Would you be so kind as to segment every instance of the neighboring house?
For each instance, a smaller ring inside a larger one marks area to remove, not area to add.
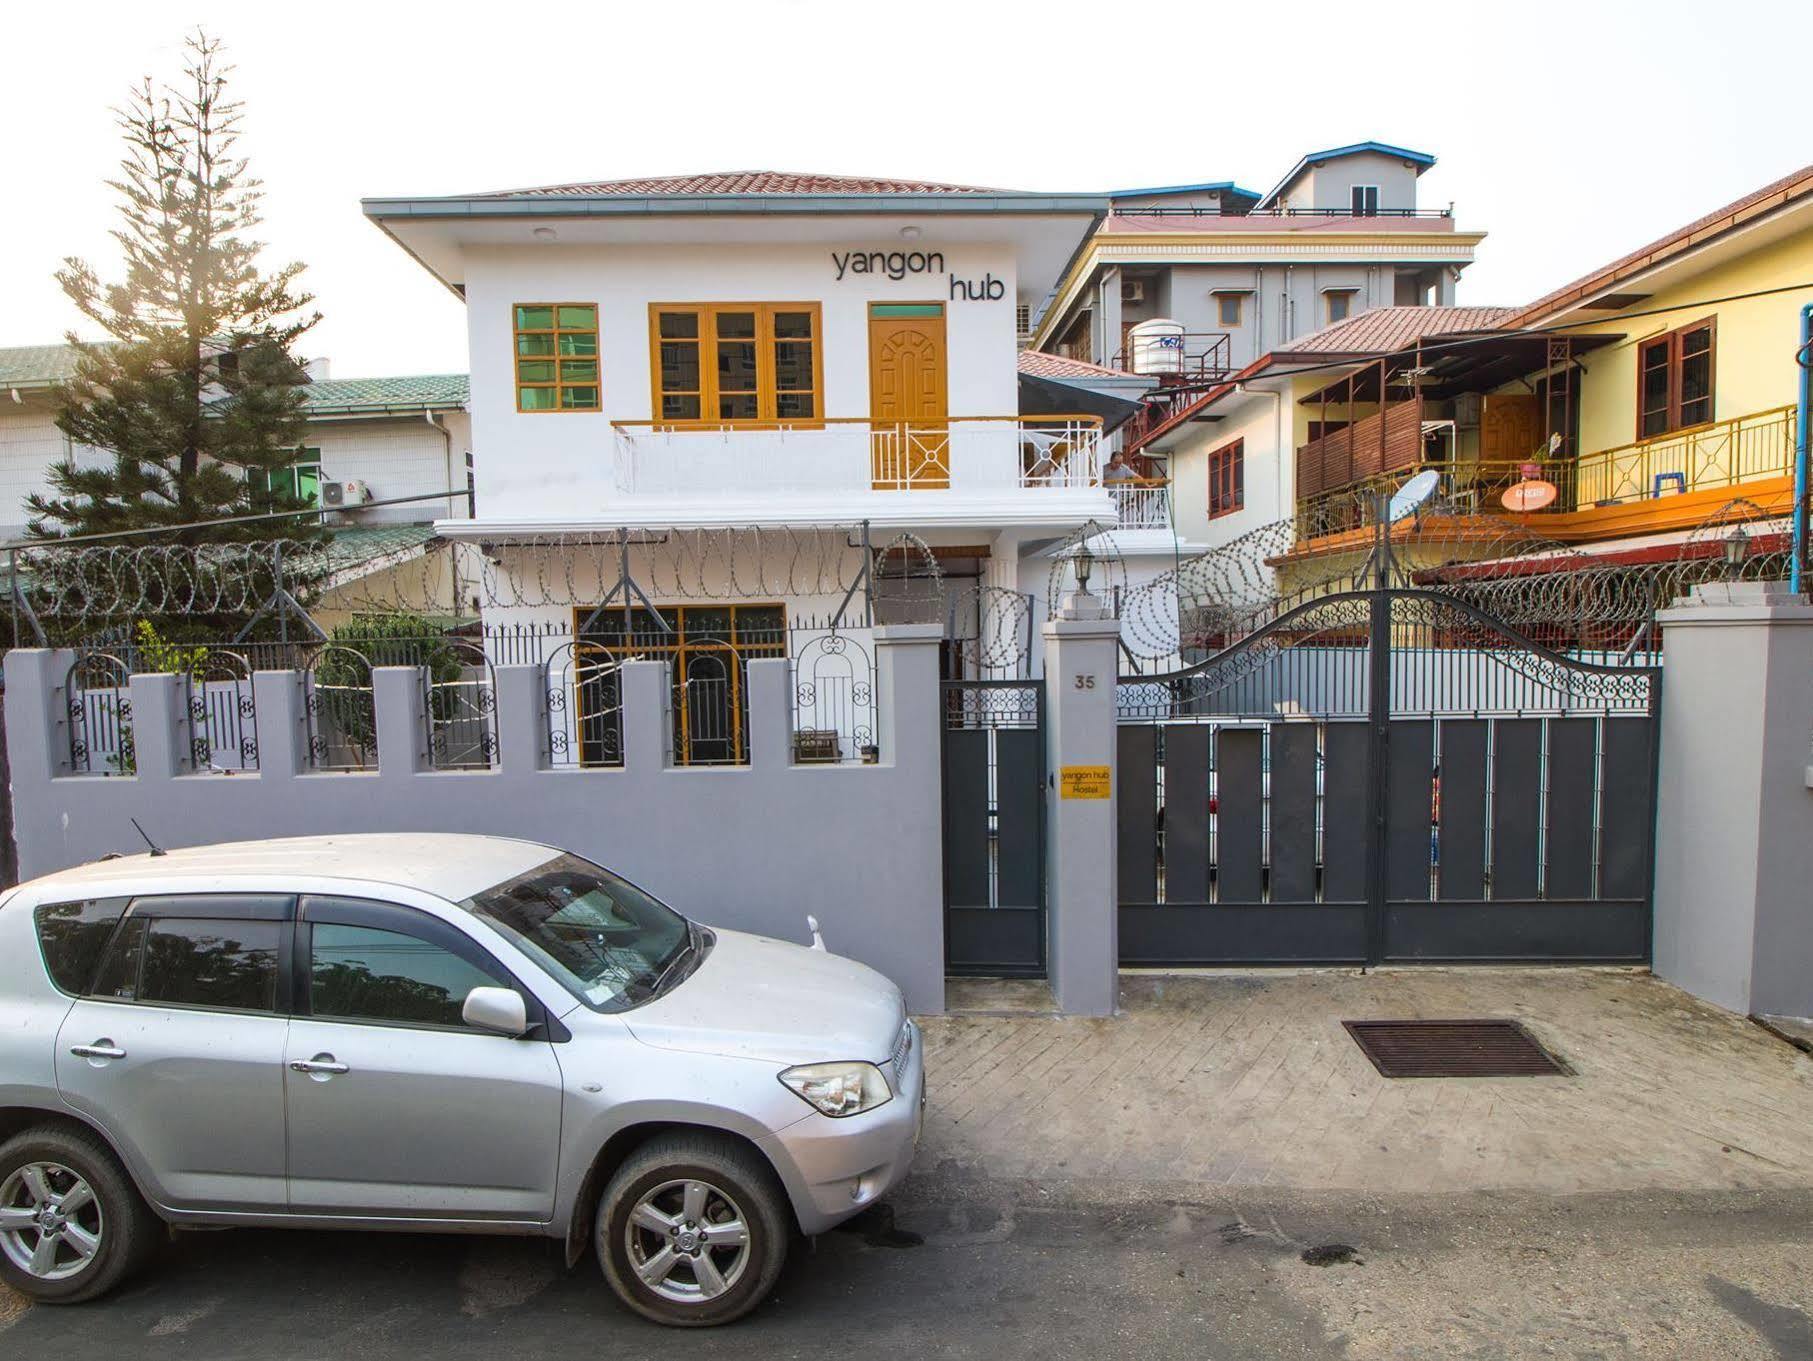
[[[1341,376],[1426,338],[1481,331],[1502,324],[1512,309],[1488,307],[1410,306],[1377,309],[1277,347],[1148,428],[1132,447],[1170,472],[1173,509],[1181,536],[1214,549],[1296,513],[1299,498],[1295,449],[1335,429],[1340,422],[1306,401]]]
[[[465,375],[440,375],[366,379],[330,379],[318,360],[304,394],[308,426],[294,463],[283,476],[284,490],[326,506],[341,502],[328,516],[335,535],[333,562],[337,592],[331,592],[317,615],[331,624],[352,607],[336,607],[335,594],[350,599],[361,590],[378,597],[403,591],[403,578],[382,584],[371,577],[419,557],[434,538],[433,521],[468,515],[471,438]],[[105,463],[111,454],[72,444],[56,426],[57,385],[75,375],[75,352],[66,345],[0,348],[0,533],[12,540],[23,536],[29,516],[24,504],[30,493],[55,494],[48,477],[51,466],[71,460]],[[440,612],[456,609],[452,597],[410,602]],[[362,504],[414,497],[432,498],[391,506]]]
[[[1169,457],[1181,530],[1196,536],[1195,497],[1182,490],[1208,478],[1209,539],[1219,545],[1288,516],[1289,535],[1252,544],[1285,592],[1352,575],[1372,548],[1377,506],[1421,471],[1438,475],[1431,515],[1404,519],[1392,529],[1400,560],[1432,581],[1469,579],[1490,563],[1501,576],[1634,569],[1662,561],[1724,553],[1732,524],[1747,526],[1735,551],[1775,551],[1783,547],[1792,494],[1799,313],[1813,298],[1813,166],[1753,192],[1520,309],[1389,309],[1277,348],[1192,401],[1160,414],[1132,445],[1136,451]],[[1231,500],[1218,498],[1230,457],[1240,468]],[[1548,642],[1581,642],[1557,624]],[[1516,541],[1517,563],[1497,557]]]
[[[1417,179],[1436,159],[1428,154],[1372,141],[1305,155],[1270,193],[1261,194],[1224,181],[1112,192],[1112,213],[1060,285],[1057,300],[1030,334],[1033,347],[1122,369],[1136,367],[1130,333],[1138,323],[1167,319],[1183,329],[1181,376],[1211,382],[1285,343],[1371,309],[1400,305],[1452,305],[1456,282],[1485,234],[1456,230],[1451,209],[1418,206]]]
[[[811,621],[852,628],[837,591],[799,588],[800,572],[784,567],[788,531],[856,556],[863,524],[876,548],[909,536],[913,549],[888,559],[931,556],[947,593],[960,582],[1044,601],[1052,564],[1041,552],[1115,510],[1102,484],[1101,423],[1021,416],[1016,318],[1037,313],[1109,209],[1103,196],[1018,192],[878,179],[755,172],[589,183],[463,197],[367,200],[365,213],[467,304],[472,375],[471,410],[479,499],[476,520],[441,525],[442,534],[483,542],[497,586],[489,622],[584,629],[598,655],[671,656],[678,697],[709,671],[725,698],[710,712],[678,719],[741,732],[739,662],[811,643],[800,631]],[[772,531],[706,610],[662,590],[681,532]],[[623,532],[634,539],[628,568],[655,612],[597,611],[614,593],[620,562],[597,541]],[[561,546],[578,607],[537,603],[548,552]]]
[[[1813,167],[1807,167],[1718,209],[1505,317],[1494,332],[1432,354],[1405,347],[1324,388],[1333,411],[1351,424],[1298,446],[1296,461],[1300,542],[1280,566],[1287,572],[1326,573],[1328,561],[1354,557],[1368,529],[1353,522],[1356,486],[1388,491],[1424,469],[1436,470],[1449,514],[1506,525],[1564,548],[1546,560],[1552,572],[1639,566],[1662,558],[1722,553],[1732,523],[1747,523],[1743,542],[1750,553],[1782,548],[1792,500],[1799,311],[1813,296]],[[1456,555],[1451,541],[1439,553],[1418,549],[1425,532],[1412,520],[1395,529],[1414,561],[1426,556],[1433,566]],[[1554,487],[1549,503],[1521,514],[1506,506],[1526,481]],[[1499,539],[1480,534],[1484,547],[1462,556],[1486,559]],[[1446,572],[1458,580],[1477,567]]]

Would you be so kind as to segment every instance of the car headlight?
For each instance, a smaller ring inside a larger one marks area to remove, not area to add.
[[[873,1109],[890,1100],[892,1093],[882,1072],[874,1064],[861,1061],[846,1061],[799,1065],[779,1073],[780,1082],[826,1116],[841,1118]]]

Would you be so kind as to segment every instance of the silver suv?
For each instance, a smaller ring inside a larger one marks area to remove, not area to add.
[[[722,1324],[748,1311],[772,1288],[795,1232],[817,1234],[871,1204],[905,1173],[916,1145],[923,1093],[921,1045],[895,986],[867,967],[822,951],[694,924],[612,873],[549,846],[482,836],[366,835],[238,843],[111,859],[25,883],[0,900],[0,1278],[34,1300],[68,1303],[100,1296],[142,1263],[169,1225],[262,1225],[544,1235],[564,1241],[570,1266],[591,1246],[616,1294],[636,1312],[669,1325]]]

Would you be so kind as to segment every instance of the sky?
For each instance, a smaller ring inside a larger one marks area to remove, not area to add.
[[[119,272],[111,238],[118,136],[110,111],[141,76],[178,77],[184,36],[199,24],[224,41],[246,112],[242,148],[266,186],[264,239],[271,263],[300,259],[325,320],[302,344],[343,377],[466,370],[462,305],[360,215],[361,197],[456,193],[595,179],[751,168],[871,174],[1013,188],[1084,191],[1228,179],[1263,191],[1306,152],[1372,138],[1437,155],[1420,185],[1423,206],[1454,205],[1459,227],[1487,231],[1457,300],[1472,305],[1523,303],[1813,159],[1806,62],[1813,45],[1813,5],[1801,0],[1398,3],[1383,8],[1310,0],[1271,4],[938,0],[893,7],[852,0],[684,0],[537,4],[235,3],[87,0],[80,4],[15,4],[0,31],[0,111],[8,163],[0,188],[0,346],[54,342],[78,320],[51,277],[65,255],[87,258],[106,280]]]

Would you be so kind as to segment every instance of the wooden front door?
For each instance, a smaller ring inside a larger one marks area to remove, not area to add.
[[[1484,398],[1480,436],[1480,459],[1486,462],[1520,462],[1541,457],[1547,451],[1543,449],[1542,415],[1536,396],[1527,394],[1489,394]]]
[[[869,322],[873,485],[876,490],[910,490],[949,487],[948,399],[944,305],[932,304],[871,304]]]

